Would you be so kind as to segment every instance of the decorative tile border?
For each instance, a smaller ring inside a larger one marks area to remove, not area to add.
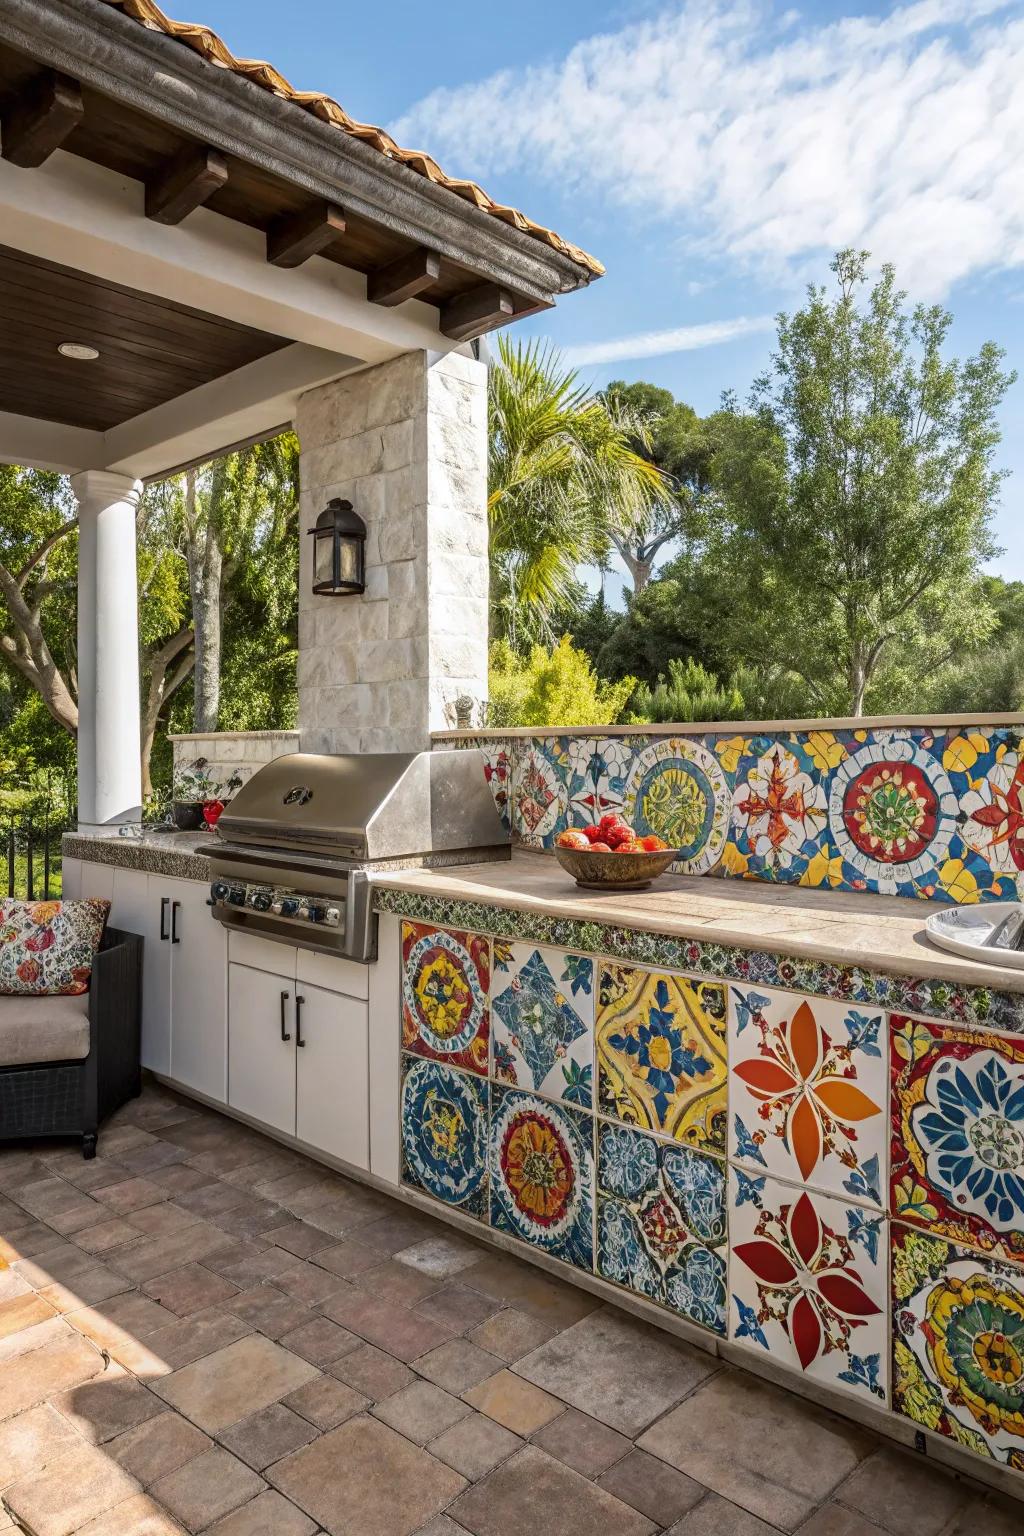
[[[676,871],[883,893],[953,903],[1015,899],[1024,892],[1024,727],[1019,724],[935,725],[841,725],[773,730],[739,723],[716,731],[593,736],[550,734],[454,738],[436,745],[480,747],[489,782],[513,836],[530,847],[551,848],[559,831],[620,808],[634,826],[657,833],[681,851]]]
[[[378,887],[374,896],[375,910],[441,926],[448,926],[510,940],[540,944],[756,986],[773,986],[836,1000],[1024,1034],[1024,995],[875,971],[868,968],[682,938],[517,909]]]

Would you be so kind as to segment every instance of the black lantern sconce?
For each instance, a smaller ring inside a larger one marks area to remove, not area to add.
[[[365,555],[366,525],[347,500],[333,497],[319,515],[315,527],[308,532],[314,537],[314,568],[313,593],[319,595],[358,595],[365,591]]]

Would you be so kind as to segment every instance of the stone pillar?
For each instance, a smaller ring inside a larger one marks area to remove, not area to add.
[[[89,470],[73,476],[71,482],[79,507],[78,627],[78,794],[80,827],[87,831],[116,832],[118,824],[141,817],[139,641],[136,566],[136,509],[142,483],[120,474]]]
[[[414,751],[429,748],[431,731],[447,727],[446,711],[461,693],[484,699],[487,687],[488,573],[486,367],[462,355],[435,356],[417,350],[309,392],[300,398],[295,425],[301,446],[301,544],[299,600],[299,725],[303,750],[330,752]],[[362,597],[317,597],[312,594],[312,541],[306,534],[331,496],[348,498],[367,525],[367,587]]]

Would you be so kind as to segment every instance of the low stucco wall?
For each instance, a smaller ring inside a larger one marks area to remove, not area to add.
[[[680,849],[677,872],[886,893],[947,902],[1014,900],[1024,893],[1024,715],[748,723],[563,731],[458,732],[435,736],[434,746],[480,746],[491,790],[515,838],[524,845],[550,849],[560,831],[618,809],[637,828],[657,833]]]

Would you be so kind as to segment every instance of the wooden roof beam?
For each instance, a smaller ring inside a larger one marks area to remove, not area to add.
[[[371,302],[392,308],[418,295],[433,285],[440,276],[441,259],[439,254],[424,247],[419,247],[410,253],[370,273],[367,280],[367,297]]]
[[[178,225],[190,213],[209,199],[229,179],[226,159],[214,149],[204,146],[195,147],[189,146],[179,155],[173,157],[146,182],[145,205],[146,217],[165,225]]]
[[[469,340],[509,322],[516,315],[516,302],[511,292],[495,284],[487,283],[478,286],[445,302],[441,307],[440,330],[446,337],[460,341]]]
[[[293,214],[283,215],[274,221],[267,233],[267,261],[275,265],[287,268],[297,267],[344,235],[346,227],[344,213],[340,207],[327,201],[321,200]]]
[[[77,81],[54,70],[46,70],[26,87],[19,97],[12,101],[4,112],[0,126],[0,152],[5,160],[20,167],[33,168],[42,165],[84,119],[84,108],[80,86]]]

